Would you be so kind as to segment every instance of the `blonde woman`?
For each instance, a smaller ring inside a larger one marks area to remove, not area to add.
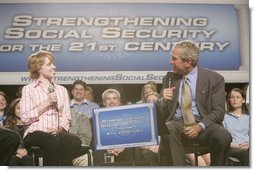
[[[71,118],[69,96],[66,88],[53,82],[53,79],[56,73],[55,61],[52,53],[45,51],[40,51],[28,57],[28,64],[30,76],[34,81],[31,83],[23,87],[22,91],[22,95],[20,103],[21,111],[21,119],[24,124],[28,125],[28,127],[24,134],[24,144],[27,149],[32,146],[39,146],[44,152],[43,161],[43,165],[55,166],[58,165],[72,165],[72,161],[76,156],[81,146],[81,142],[79,138],[72,134],[68,133]]]

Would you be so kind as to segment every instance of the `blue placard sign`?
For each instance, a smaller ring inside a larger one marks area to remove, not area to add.
[[[122,106],[105,108],[94,109],[93,123],[94,129],[95,146],[97,150],[117,148],[137,147],[140,146],[154,145],[158,144],[157,119],[156,111],[154,103],[143,103],[141,104],[126,105]]]

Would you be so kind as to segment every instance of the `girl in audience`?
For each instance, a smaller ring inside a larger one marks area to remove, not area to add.
[[[141,100],[136,103],[145,103],[145,99],[147,95],[153,93],[153,92],[157,92],[156,88],[153,84],[149,83],[146,83],[143,87],[141,91]]]
[[[249,132],[250,134],[249,127],[249,116],[248,111],[246,105],[246,101],[244,92],[240,89],[239,88],[235,88],[230,91],[227,101],[228,105],[228,111],[225,115],[223,123],[224,127],[229,131],[232,137],[232,141],[230,145],[229,156],[232,157],[236,158],[240,160],[240,165],[245,166],[249,166]]]
[[[23,135],[26,128],[26,126],[21,122],[20,117],[20,98],[19,98],[17,99],[16,99],[11,103],[8,111],[7,112],[7,117],[6,124],[4,127],[9,129],[13,131],[18,135],[20,139],[20,143],[18,148],[16,152],[11,158],[10,163],[9,161],[9,166],[32,166],[33,163],[32,160],[31,156],[28,155],[27,151],[24,147],[23,140]]]
[[[8,99],[8,97],[5,92],[0,91],[0,127],[1,127],[5,124],[6,118],[6,112],[8,105],[8,101],[7,103]]]
[[[153,93],[148,94],[145,99],[145,102],[156,102],[158,100],[160,95],[156,92],[151,92]]]
[[[159,154],[158,156],[159,149],[159,145],[152,145],[154,146],[150,146],[140,147],[143,149],[142,152],[142,156],[147,163],[151,166],[155,166],[159,165]],[[156,102],[159,98],[159,94],[156,92],[152,92],[148,94],[147,94],[144,100],[144,102]],[[159,138],[160,140],[160,137]]]
[[[91,102],[94,102],[94,94],[93,90],[91,86],[86,86],[85,95],[85,99]]]

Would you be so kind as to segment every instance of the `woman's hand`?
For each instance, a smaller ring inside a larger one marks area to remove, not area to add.
[[[25,156],[27,155],[27,150],[23,148],[22,149],[18,149],[16,153],[16,156],[21,159]]]

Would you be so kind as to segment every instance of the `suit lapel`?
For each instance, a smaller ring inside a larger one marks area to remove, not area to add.
[[[207,75],[203,72],[203,68],[202,67],[198,67],[198,73],[196,87],[196,101],[199,102],[200,97],[207,93],[207,84],[208,86]]]
[[[172,120],[173,117],[177,107],[178,103],[179,90],[180,86],[180,81],[182,77],[182,75],[176,74],[174,73],[173,77],[172,78],[171,87],[176,87],[173,97],[168,107],[169,107],[169,111],[171,111],[169,116],[167,120],[170,121],[168,120]]]

